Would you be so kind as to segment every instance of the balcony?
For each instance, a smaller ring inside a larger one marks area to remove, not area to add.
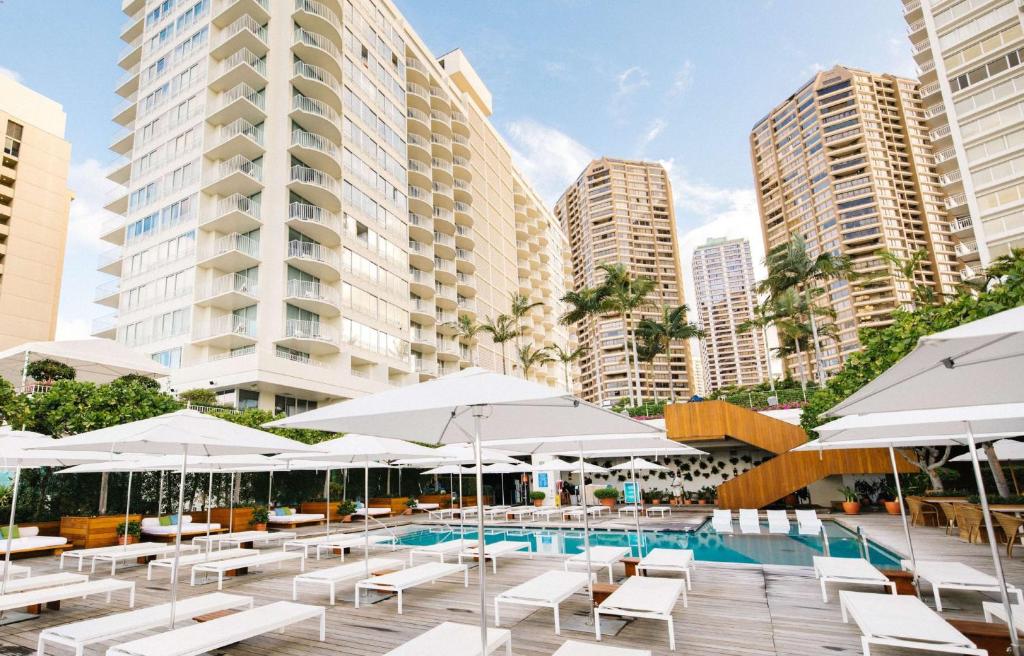
[[[208,194],[222,196],[237,195],[250,196],[262,190],[262,166],[241,155],[236,155],[227,160],[216,162],[204,177],[203,191]]]
[[[339,258],[335,252],[320,244],[296,240],[291,240],[288,245],[285,262],[322,280],[335,281],[340,279],[340,271]]]
[[[415,158],[425,163],[431,162],[432,158],[430,143],[428,139],[411,131],[407,136],[408,151],[410,159]]]
[[[139,11],[128,19],[121,27],[120,36],[121,40],[127,43],[131,43],[136,39],[142,36],[144,25],[145,11]]]
[[[463,157],[470,157],[470,152],[469,139],[467,136],[456,133],[452,135],[451,141],[453,150],[453,154]]]
[[[950,210],[967,205],[966,204],[966,195],[962,193],[951,196],[947,196],[945,200],[945,209]]]
[[[139,76],[140,68],[139,64],[135,64],[126,71],[118,80],[116,84],[115,93],[121,97],[128,98],[138,90],[139,86]]]
[[[126,130],[118,134],[108,149],[119,155],[127,157],[130,156],[134,146],[134,125],[132,123]]]
[[[265,24],[270,18],[269,0],[214,0],[212,23],[218,27],[224,27],[230,25],[242,16],[247,15],[253,18],[260,24]]]
[[[955,217],[951,222],[951,227],[954,232],[958,232],[973,229],[973,221],[971,216],[967,215]]]
[[[127,185],[130,179],[132,164],[129,158],[120,158],[107,175],[107,179],[119,185]]]
[[[467,298],[460,295],[457,300],[458,308],[457,307],[459,313],[476,317],[477,312],[477,304],[475,298]]]
[[[293,280],[287,280],[285,299],[288,303],[322,316],[331,317],[340,315],[339,293],[333,287],[314,281]]]
[[[455,255],[455,240],[453,236],[445,233],[434,231],[433,236],[434,250],[435,254],[445,259],[453,259]]]
[[[110,307],[117,308],[119,303],[119,297],[120,291],[119,280],[111,280],[96,287],[94,302],[98,304]]]
[[[458,270],[470,273],[475,273],[474,254],[470,251],[460,248],[456,250],[456,265]]]
[[[952,160],[956,157],[956,153],[955,148],[950,147],[940,151],[935,154],[935,159],[936,163],[940,163]]]
[[[333,247],[341,243],[342,228],[338,215],[311,204],[300,202],[291,202],[288,207],[288,219],[286,224],[325,246]]]
[[[108,339],[113,339],[116,337],[118,316],[116,312],[96,318],[92,320],[90,334],[94,337]]]
[[[428,138],[431,132],[430,123],[430,118],[428,113],[411,106],[407,108],[408,126],[410,130],[415,130],[416,133]]]
[[[289,152],[299,159],[323,171],[330,176],[337,178],[341,176],[342,171],[339,162],[341,158],[338,146],[327,138],[318,134],[297,129],[292,131]]]
[[[261,226],[261,210],[259,201],[240,194],[235,194],[219,199],[210,217],[200,223],[201,228],[223,233],[246,233]]]
[[[460,295],[463,296],[475,295],[476,291],[475,279],[474,279],[473,275],[462,272],[457,272],[457,290]]]
[[[197,262],[202,266],[224,270],[240,271],[255,266],[259,263],[259,241],[241,234],[233,233],[216,239],[212,245],[199,251]]]
[[[961,170],[957,169],[943,175],[939,176],[939,183],[944,186],[949,185],[962,180],[962,175]]]
[[[120,190],[114,192],[115,195],[104,205],[103,209],[118,215],[124,216],[127,214],[129,203],[128,198],[128,194]],[[0,194],[3,194],[3,185],[0,183]],[[13,196],[13,191],[7,195]]]
[[[289,115],[291,119],[306,129],[326,136],[336,143],[340,143],[342,139],[340,128],[342,121],[336,111],[326,103],[321,101],[295,94],[292,100],[292,109]]]
[[[137,64],[141,61],[142,47],[142,40],[141,35],[123,47],[119,53],[117,62],[119,67],[126,70]]]
[[[302,60],[331,71],[340,80],[343,75],[340,62],[344,61],[344,55],[332,40],[321,34],[298,27],[294,29],[293,51]]]
[[[410,292],[424,298],[429,298],[433,296],[435,282],[434,277],[432,272],[426,271],[410,267]]]
[[[246,49],[242,49],[211,67],[208,86],[215,92],[222,92],[242,84],[255,88],[264,88],[268,83],[265,60]]]
[[[338,183],[335,178],[324,172],[310,167],[299,165],[293,165],[290,170],[288,186],[291,190],[315,204],[326,209],[331,212],[341,212],[341,197]]]
[[[431,325],[435,322],[435,308],[432,300],[414,298],[410,300],[410,317],[411,321],[422,324]]]
[[[121,276],[123,257],[123,250],[119,247],[114,248],[107,249],[99,254],[97,260],[97,271],[114,276]]]
[[[260,57],[265,56],[269,50],[267,39],[267,27],[249,15],[242,15],[223,29],[213,40],[211,55],[218,60],[222,59],[239,50],[247,50]]]
[[[284,338],[276,341],[279,345],[315,355],[321,355],[340,352],[340,348],[337,338],[328,326],[319,321],[314,321],[294,319],[287,319],[285,323]]]
[[[230,273],[216,278],[209,283],[197,289],[196,300],[198,305],[206,307],[214,307],[229,311],[249,306],[258,301],[258,284],[256,280],[245,275],[237,273]]]
[[[266,119],[265,98],[263,93],[246,84],[242,83],[217,95],[211,103],[211,113],[207,120],[213,124],[225,124],[237,119],[244,120],[252,124],[259,124]]]
[[[468,158],[461,156],[453,156],[453,169],[455,177],[469,181],[473,178],[470,169],[470,161]]]
[[[940,86],[937,82],[933,82],[922,86],[920,90],[922,99],[926,98],[940,91]]]
[[[436,334],[431,330],[426,330],[419,328],[415,328],[410,331],[410,340],[413,346],[417,348],[420,352],[426,353],[430,353],[434,351],[436,347]]]
[[[924,113],[926,119],[932,119],[941,115],[945,115],[946,109],[944,103],[939,103],[928,108]]]
[[[124,243],[126,230],[125,231],[126,222],[124,216],[114,216],[104,221],[100,229],[100,236],[103,241],[114,244],[120,245]]]
[[[256,126],[245,119],[239,118],[226,125],[220,126],[210,140],[210,144],[205,153],[208,158],[216,160],[224,160],[236,155],[240,155],[250,160],[257,159],[265,152],[263,126]]]
[[[257,341],[257,321],[231,315],[226,315],[214,319],[205,324],[197,326],[193,335],[193,342],[197,345],[209,346],[218,348],[231,349],[254,345]]]
[[[425,108],[429,108],[429,90],[425,87],[419,84],[412,82],[407,82],[406,87],[407,93],[407,97],[419,101],[418,105]]]
[[[302,27],[324,34],[336,34],[338,39],[337,43],[340,47],[343,28],[339,16],[325,5],[314,0],[294,0],[293,20]]]
[[[456,312],[437,309],[435,311],[435,320],[438,324],[437,328],[438,332],[448,334],[453,334],[458,331]]]
[[[963,258],[969,258],[978,253],[978,248],[976,239],[967,239],[959,241],[956,245],[955,249],[957,256]]]
[[[428,270],[432,265],[434,256],[432,245],[410,239],[408,243],[410,265],[423,270]]]
[[[339,112],[342,108],[342,89],[336,78],[328,71],[320,67],[308,64],[302,61],[295,61],[293,65],[292,86],[303,95],[329,104]]]
[[[473,221],[471,211],[471,207],[466,203],[459,201],[455,201],[454,206],[454,214],[456,223],[462,225],[472,226]]]
[[[441,338],[437,344],[437,356],[438,360],[457,361],[460,357],[460,345],[456,340],[449,338]]]
[[[475,244],[473,229],[470,227],[463,225],[457,225],[456,228],[456,237],[455,235],[456,244],[459,248],[468,249],[472,249]]]
[[[456,309],[457,305],[456,299],[457,295],[454,285],[445,285],[435,282],[435,295],[434,299],[436,307],[446,310],[451,310]]]
[[[420,374],[421,379],[432,377],[436,377],[438,369],[437,367],[437,363],[431,362],[427,362],[420,360],[416,360],[414,363],[414,368],[416,373]]]

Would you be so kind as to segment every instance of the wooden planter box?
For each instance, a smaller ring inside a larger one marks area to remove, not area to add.
[[[422,495],[417,498],[422,503],[437,503],[441,509],[447,508],[451,507],[451,494],[444,494],[442,495]]]
[[[314,501],[301,503],[299,507],[299,513],[304,514],[321,514],[328,518],[328,506],[330,511],[329,517],[332,522],[342,520],[342,516],[338,514],[337,509],[341,502],[340,500],[332,500],[329,504],[325,501]]]
[[[462,505],[466,507],[475,506],[477,502],[476,496],[472,496],[466,495],[463,500]],[[485,506],[493,504],[493,499],[489,496],[485,496],[483,502]]]
[[[67,516],[61,518],[60,523],[59,534],[68,540],[69,544],[76,548],[90,548],[117,545],[117,526],[125,521],[125,514],[117,515],[93,516]],[[130,521],[141,522],[141,515],[135,514],[129,516]]]
[[[223,508],[211,508],[210,522],[220,524],[222,528],[228,529],[230,525],[235,532],[250,530],[249,522],[252,517],[254,507],[234,507],[232,513],[232,509],[225,507]],[[201,512],[201,519],[194,517],[195,521],[200,522],[205,522],[205,512]],[[233,523],[231,520],[233,515]]]
[[[372,508],[387,508],[391,510],[392,515],[400,515],[408,509],[406,503],[409,497],[396,497],[392,498],[384,497],[379,498],[370,498],[368,505]]]

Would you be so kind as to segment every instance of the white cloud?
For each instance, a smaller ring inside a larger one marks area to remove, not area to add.
[[[642,136],[639,142],[637,150],[638,156],[642,157],[647,146],[657,139],[668,125],[668,122],[662,118],[656,118],[651,123],[647,130]]]
[[[889,35],[886,41],[886,50],[889,60],[884,71],[897,75],[914,79],[918,77],[914,60],[911,51],[910,43],[906,35],[898,32]]]
[[[589,162],[594,158],[594,154],[585,146],[557,129],[530,119],[509,122],[506,127],[513,158],[525,177],[544,200],[552,205]]]
[[[102,208],[118,193],[123,193],[123,187],[106,179],[107,167],[94,159],[88,159],[84,161],[72,164],[69,171],[69,186],[76,197],[71,205],[69,227],[69,247],[79,250],[88,249],[94,253],[103,249],[103,243],[99,237],[103,223],[114,215]]]
[[[56,332],[56,340],[67,340],[84,339],[91,336],[91,325],[89,320],[80,318],[69,318],[63,315],[58,317]]]
[[[0,77],[7,77],[12,79],[17,82],[22,82],[22,76],[18,72],[0,65]]]
[[[628,68],[616,75],[617,89],[618,95],[628,95],[637,91],[650,85],[649,76],[646,70],[638,66],[633,66]]]
[[[675,97],[684,94],[693,85],[694,69],[694,64],[689,60],[685,60],[682,66],[675,74],[671,85],[667,93],[668,97]]]

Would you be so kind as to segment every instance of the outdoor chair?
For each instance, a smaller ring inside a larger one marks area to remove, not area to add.
[[[976,536],[980,535],[981,525],[983,519],[983,515],[979,508],[971,504],[957,504],[956,511],[956,520],[962,536],[966,532],[967,542],[974,542]]]
[[[906,498],[908,506],[910,510],[912,526],[939,526],[939,521],[938,510],[934,507],[926,503],[921,497],[912,496]]]
[[[1012,557],[1013,548],[1019,540],[1024,545],[1024,535],[1022,535],[1022,526],[1024,526],[1024,520],[1013,515],[1000,512],[993,512],[992,517],[996,521],[1003,532],[1007,550],[1006,553],[1007,557]]]
[[[946,525],[946,534],[948,535],[953,533],[957,530],[956,513],[956,506],[960,505],[949,502],[938,502],[938,504],[944,517]]]

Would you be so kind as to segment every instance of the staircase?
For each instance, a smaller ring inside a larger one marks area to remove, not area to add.
[[[737,476],[720,484],[717,489],[717,505],[723,508],[761,508],[827,476],[845,474],[883,474],[892,472],[888,451],[884,449],[859,449],[828,451],[791,452],[793,448],[807,442],[806,432],[800,427],[723,401],[704,401],[670,405],[665,408],[666,427],[669,437],[699,447],[701,442],[719,442],[726,439],[736,440],[776,454],[776,456]],[[901,458],[897,458],[898,469],[906,474],[917,470]]]

